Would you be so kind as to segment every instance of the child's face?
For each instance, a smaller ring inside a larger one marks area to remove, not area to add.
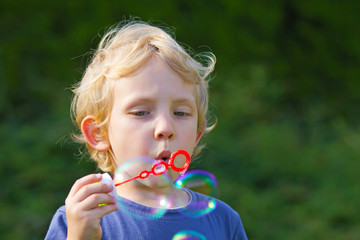
[[[114,104],[111,113],[108,132],[109,140],[117,162],[118,166],[125,161],[136,157],[145,156],[155,159],[164,158],[167,163],[171,153],[180,149],[187,151],[191,155],[195,147],[203,134],[197,132],[198,126],[197,127],[198,113],[196,103],[196,85],[191,83],[186,82],[179,76],[165,63],[155,57],[152,58],[133,75],[116,80],[114,91]],[[178,172],[170,171],[170,175],[173,181],[178,176]],[[176,163],[178,167],[184,163],[184,159]]]

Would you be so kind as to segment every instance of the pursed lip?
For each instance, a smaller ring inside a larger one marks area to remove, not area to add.
[[[160,154],[158,154],[155,160],[160,160],[167,161],[169,160],[171,156],[171,152],[167,150],[162,151]]]

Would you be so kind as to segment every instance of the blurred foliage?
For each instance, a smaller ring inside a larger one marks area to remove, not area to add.
[[[143,20],[175,27],[178,41],[194,48],[196,52],[213,51],[218,59],[215,78],[211,83],[211,112],[218,117],[218,125],[206,139],[209,148],[202,153],[201,160],[193,163],[193,168],[202,168],[216,174],[219,184],[220,198],[227,202],[241,214],[249,239],[358,239],[360,235],[359,203],[360,147],[360,126],[359,121],[360,61],[360,1],[279,1],[212,0],[204,1],[107,1],[45,1],[41,0],[23,1],[1,0],[0,5],[0,112],[1,121],[0,170],[2,183],[0,194],[0,239],[40,239],[44,237],[52,216],[57,208],[63,203],[73,182],[83,175],[96,171],[94,164],[78,154],[78,146],[68,138],[73,129],[69,115],[70,93],[69,87],[80,78],[88,58],[87,52],[95,47],[107,27],[131,16],[139,16]]]

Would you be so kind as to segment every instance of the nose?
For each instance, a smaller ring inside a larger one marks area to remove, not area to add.
[[[173,121],[169,115],[165,114],[162,114],[158,116],[156,120],[156,124],[154,132],[155,139],[158,140],[171,140],[174,138],[175,134],[174,125]]]

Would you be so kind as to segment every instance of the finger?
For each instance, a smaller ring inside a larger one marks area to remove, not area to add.
[[[100,206],[101,207],[105,205],[113,204],[117,204],[116,200],[111,194],[101,193],[97,193],[91,195],[85,199],[80,203],[80,208],[86,211],[98,208]]]
[[[101,218],[106,215],[112,212],[117,210],[119,207],[117,203],[116,202],[114,203],[108,204],[98,207],[97,207],[92,210],[91,210],[93,215],[94,214],[97,218]]]
[[[75,201],[80,202],[84,200],[90,196],[94,194],[107,193],[108,193],[112,192],[113,188],[113,187],[111,184],[107,183],[92,183],[94,184],[89,184],[82,187],[77,193],[74,197]]]
[[[92,174],[85,176],[77,180],[72,187],[69,193],[68,197],[74,197],[80,189],[86,185],[100,181],[102,177],[101,174]]]

